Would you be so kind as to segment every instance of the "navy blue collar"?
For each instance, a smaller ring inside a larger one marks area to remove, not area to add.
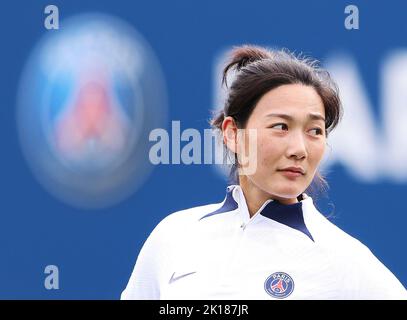
[[[222,213],[236,210],[238,208],[238,204],[234,198],[233,197],[233,188],[229,188],[228,186],[226,196],[221,207],[215,211],[205,215],[206,216],[201,217],[200,220],[218,214]]]
[[[260,214],[268,218],[290,227],[299,231],[303,233],[309,237],[313,242],[314,240],[308,229],[305,224],[302,207],[303,203],[299,202],[292,204],[283,204],[276,200],[275,200],[268,203],[263,209]]]
[[[263,216],[278,222],[301,232],[308,236],[313,242],[314,240],[311,234],[305,224],[303,215],[302,204],[304,204],[300,201],[296,203],[292,204],[283,204],[277,200],[273,200],[268,203],[262,210],[260,213]],[[222,206],[215,211],[205,215],[200,220],[207,217],[226,212],[234,211],[238,208],[238,204],[233,196],[233,188],[228,187],[225,199]],[[301,199],[303,199],[301,195]]]

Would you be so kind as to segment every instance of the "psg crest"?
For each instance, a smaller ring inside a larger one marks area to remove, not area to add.
[[[286,273],[282,272],[275,272],[266,279],[264,287],[266,292],[270,295],[275,298],[283,299],[289,296],[293,292],[294,288],[294,282],[292,278]]]
[[[134,192],[143,182],[152,168],[148,156],[148,138],[151,130],[161,126],[165,112],[164,80],[158,61],[149,45],[135,29],[117,18],[100,14],[84,14],[65,20],[63,28],[54,33],[49,33],[40,41],[31,55],[23,72],[18,95],[17,119],[20,141],[24,155],[36,178],[49,192],[64,202],[76,207],[87,208],[100,208],[116,204]]]

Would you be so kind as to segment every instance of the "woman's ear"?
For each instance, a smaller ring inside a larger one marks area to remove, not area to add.
[[[232,116],[228,116],[224,118],[222,125],[223,141],[227,148],[234,153],[238,152],[237,151],[237,137],[238,129],[236,125],[235,121]]]

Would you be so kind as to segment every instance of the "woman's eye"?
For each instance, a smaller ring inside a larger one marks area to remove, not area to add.
[[[323,133],[322,129],[318,128],[314,128],[309,131],[315,131],[316,133],[316,135],[323,135]]]
[[[271,128],[281,130],[288,130],[288,125],[284,123],[277,123],[279,124],[275,124],[271,126],[269,127]],[[320,128],[314,128],[309,131],[314,131],[313,135],[323,135],[324,133],[324,131]]]
[[[278,128],[284,129],[288,129],[288,126],[287,125],[283,123],[279,123],[279,124],[272,125],[271,128],[275,128],[280,129]]]

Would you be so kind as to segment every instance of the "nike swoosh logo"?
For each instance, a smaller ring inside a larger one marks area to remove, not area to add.
[[[176,273],[174,272],[169,281],[169,285],[170,284],[176,281],[189,275],[195,274],[196,272],[195,270],[194,272],[190,272],[185,274],[183,274],[179,276],[175,276]]]

